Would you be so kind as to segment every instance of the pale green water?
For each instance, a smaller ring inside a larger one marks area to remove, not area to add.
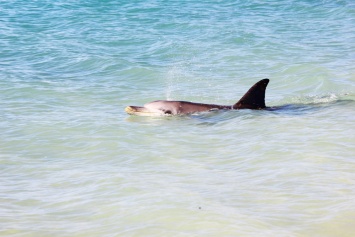
[[[212,1],[206,2],[186,1],[110,1],[52,2],[0,1],[0,174],[0,236],[353,236],[355,219],[355,73],[354,3],[350,1],[277,1],[266,4],[258,1]],[[276,111],[239,111],[215,112],[184,117],[143,118],[126,116],[123,108],[128,105],[140,105],[156,99],[171,99],[222,104],[234,104],[251,85],[263,78],[270,78],[265,104],[284,108]]]

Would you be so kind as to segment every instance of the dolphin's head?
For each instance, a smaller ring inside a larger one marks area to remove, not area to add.
[[[174,115],[178,114],[179,105],[178,103],[180,102],[170,101],[166,101],[158,100],[160,101],[155,101],[145,104],[144,107],[136,106],[127,106],[125,109],[126,113],[133,115],[146,116],[161,116]]]

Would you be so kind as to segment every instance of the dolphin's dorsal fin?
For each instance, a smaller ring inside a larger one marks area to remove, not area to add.
[[[258,82],[251,87],[246,93],[237,103],[233,105],[233,109],[262,109],[266,107],[265,104],[265,94],[266,88],[269,82],[269,79],[263,79]]]

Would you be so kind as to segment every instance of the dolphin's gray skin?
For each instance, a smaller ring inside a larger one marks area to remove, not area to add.
[[[263,79],[258,82],[251,87],[247,92],[236,104],[232,105],[223,105],[207,104],[197,103],[182,101],[172,101],[160,100],[151,102],[144,105],[144,107],[136,106],[129,106],[124,109],[129,115],[149,116],[177,115],[184,115],[207,111],[216,110],[227,109],[225,110],[251,109],[258,110],[266,108],[265,103],[265,94],[266,88],[269,82],[269,79]]]

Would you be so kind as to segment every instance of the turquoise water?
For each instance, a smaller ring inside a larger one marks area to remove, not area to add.
[[[355,216],[355,6],[353,1],[224,1],[30,1],[0,1],[0,236],[298,236],[353,236]],[[139,105],[158,99],[169,99],[221,104],[234,104],[256,81],[270,77],[265,103],[270,106],[282,106],[280,111],[236,111],[214,112],[181,117],[133,117],[124,113],[126,105]]]

